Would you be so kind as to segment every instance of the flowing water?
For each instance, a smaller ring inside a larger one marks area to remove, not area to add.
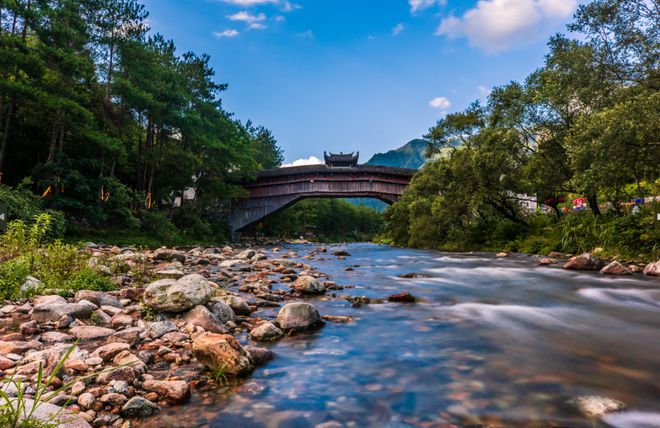
[[[190,403],[166,410],[143,426],[222,427],[312,427],[332,420],[340,423],[327,427],[442,427],[484,425],[515,427],[596,427],[643,428],[660,426],[660,280],[638,276],[613,278],[595,273],[567,271],[557,267],[535,267],[532,257],[518,256],[499,258],[484,254],[462,254],[391,248],[368,244],[354,244],[343,247],[353,255],[344,260],[328,255],[325,260],[306,261],[340,284],[356,287],[337,292],[379,298],[407,290],[420,300],[414,304],[390,303],[370,304],[355,308],[346,300],[321,298],[311,300],[323,315],[351,315],[356,322],[348,324],[328,323],[318,332],[283,339],[270,347],[278,357],[258,370],[248,379],[220,389],[195,392]],[[605,396],[625,402],[630,410],[607,417],[605,422],[586,419],[567,401],[583,394]],[[301,257],[313,249],[309,246],[292,246]],[[398,276],[408,273],[424,274],[422,278],[404,279]],[[275,317],[276,308],[256,314],[265,317]]]

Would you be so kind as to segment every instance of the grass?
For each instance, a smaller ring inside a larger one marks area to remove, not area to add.
[[[46,240],[52,221],[50,214],[39,214],[31,226],[20,220],[11,221],[6,233],[0,237],[0,292],[0,299],[13,299],[27,297],[40,293],[50,293],[68,296],[83,289],[106,291],[114,288],[107,276],[87,264],[91,257],[74,246],[57,240],[50,242]],[[21,289],[28,275],[40,280],[39,285],[30,289]]]
[[[221,385],[224,385],[228,383],[228,379],[226,366],[223,364],[224,365],[217,366],[212,369],[211,370],[211,376],[215,381],[217,383]]]

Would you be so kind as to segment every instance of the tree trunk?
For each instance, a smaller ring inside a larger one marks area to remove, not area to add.
[[[597,195],[592,195],[587,197],[587,200],[589,204],[590,208],[595,216],[599,216],[601,214],[600,210],[598,206]]]
[[[58,138],[61,126],[61,111],[57,112],[56,120],[53,125],[50,142],[48,155],[46,163],[53,163],[55,160],[55,154],[57,146]]]
[[[110,90],[112,75],[113,64],[114,48],[114,44],[115,34],[113,28],[112,32],[110,44],[109,49],[109,62],[107,75],[107,79],[105,91],[105,100],[109,105],[110,97]]]
[[[12,101],[9,105],[8,113],[4,124],[2,138],[0,145],[0,171],[2,171],[3,166],[5,158],[7,152],[8,138],[10,127],[11,122],[11,118],[13,114],[14,104]]]

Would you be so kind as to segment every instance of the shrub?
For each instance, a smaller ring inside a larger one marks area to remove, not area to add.
[[[51,220],[50,227],[44,237],[48,240],[53,240],[63,237],[66,230],[66,220],[64,215],[61,211],[53,210],[42,210],[42,198],[31,192],[28,188],[30,182],[26,181],[17,187],[13,188],[6,186],[0,186],[0,201],[7,205],[9,220],[20,220],[26,224],[29,225],[42,214],[48,214]]]
[[[105,291],[113,288],[108,278],[87,266],[89,257],[73,246],[65,244],[58,240],[50,243],[44,243],[45,238],[50,230],[53,218],[48,214],[40,214],[35,218],[33,223],[29,226],[21,220],[12,221],[0,242],[2,252],[5,256],[4,262],[0,263],[0,296],[4,299],[10,299],[47,290],[66,295],[82,289],[88,289]],[[26,290],[20,290],[29,274],[41,280],[40,286],[34,289]]]

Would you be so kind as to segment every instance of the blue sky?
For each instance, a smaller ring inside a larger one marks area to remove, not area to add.
[[[564,30],[580,0],[177,0],[145,0],[152,30],[174,40],[181,53],[188,50],[209,54],[219,82],[230,84],[223,96],[223,106],[244,121],[249,119],[272,130],[285,152],[286,162],[322,155],[324,151],[360,151],[363,162],[373,154],[396,148],[423,134],[446,113],[463,109],[476,99],[484,97],[492,87],[514,80],[520,80],[542,64],[548,36]]]

